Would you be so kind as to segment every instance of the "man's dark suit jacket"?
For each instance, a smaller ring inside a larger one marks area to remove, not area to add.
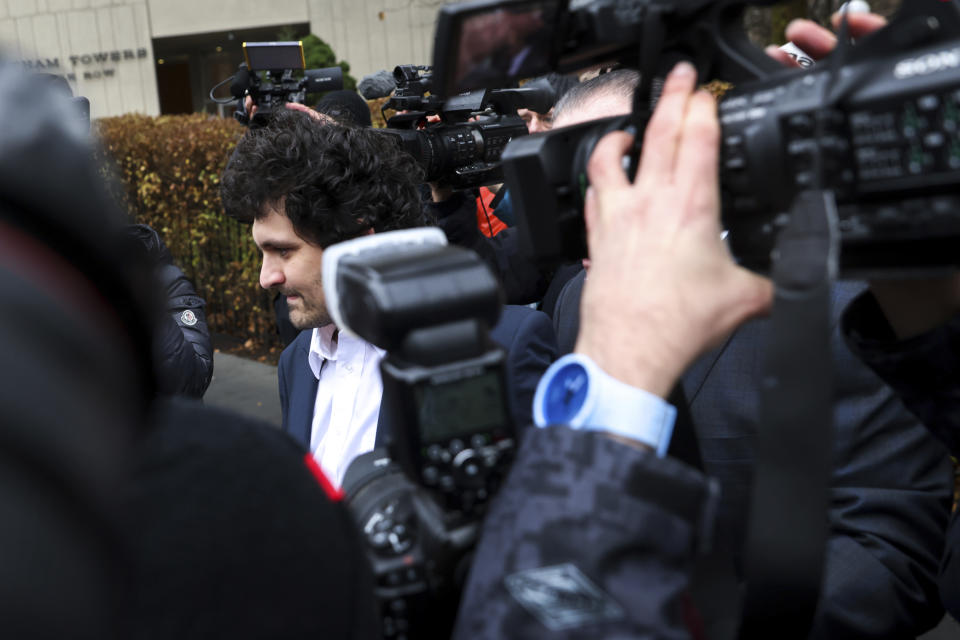
[[[843,333],[852,351],[898,393],[904,403],[947,448],[954,457],[960,459],[960,313],[941,325],[922,334],[902,340],[897,338],[872,294],[866,291],[847,307],[843,320]],[[954,618],[960,621],[960,512],[955,511],[948,529],[939,582],[941,600]]]
[[[556,339],[549,318],[544,314],[528,307],[504,306],[499,322],[491,331],[491,338],[506,351],[506,376],[511,413],[518,428],[524,427],[532,422],[532,400],[539,378],[556,357]],[[282,429],[308,449],[310,444],[313,414],[318,382],[307,362],[312,331],[302,331],[297,338],[281,355],[278,370],[282,417]],[[384,436],[391,431],[387,415],[382,413],[378,425],[377,446],[384,444]]]
[[[839,318],[846,305],[865,287],[858,283],[838,283],[833,291],[832,314],[834,329],[831,341],[836,374],[834,466],[829,517],[831,525],[826,571],[812,638],[910,638],[932,627],[943,614],[936,591],[936,577],[949,510],[950,466],[943,449],[879,378],[851,354],[839,332]],[[759,391],[765,340],[770,323],[761,318],[743,325],[723,346],[701,357],[682,378],[706,472],[721,482],[722,496],[718,519],[719,545],[739,561],[745,534],[758,427]],[[583,273],[571,280],[560,295],[554,316],[561,356],[572,350],[578,326],[577,312],[584,279]]]

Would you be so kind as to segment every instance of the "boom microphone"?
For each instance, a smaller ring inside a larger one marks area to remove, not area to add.
[[[371,100],[389,96],[396,89],[396,83],[392,72],[381,70],[365,76],[358,82],[358,90],[365,100]]]

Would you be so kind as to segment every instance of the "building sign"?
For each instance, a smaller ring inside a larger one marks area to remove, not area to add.
[[[77,69],[78,65],[97,65],[132,60],[145,59],[148,55],[147,48],[138,48],[71,55],[67,56],[72,66],[71,70],[65,71],[61,68],[60,57],[21,61],[23,65],[29,69],[47,71],[63,74],[69,81],[74,81],[81,77],[88,80],[115,76],[115,68],[90,70],[84,69]]]

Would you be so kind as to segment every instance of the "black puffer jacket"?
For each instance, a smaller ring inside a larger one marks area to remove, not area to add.
[[[144,224],[137,224],[128,226],[129,235],[142,245],[151,264],[155,266],[157,280],[166,297],[167,314],[158,320],[155,332],[153,351],[158,392],[164,395],[184,395],[201,398],[210,384],[213,372],[212,347],[204,310],[205,303],[181,269],[174,264],[169,251],[154,229]]]

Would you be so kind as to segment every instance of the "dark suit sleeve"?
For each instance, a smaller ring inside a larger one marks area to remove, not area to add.
[[[935,625],[943,613],[936,592],[936,577],[948,515],[951,490],[950,464],[944,450],[878,377],[851,354],[839,332],[840,312],[864,286],[842,282],[835,287],[833,317],[837,325],[830,342],[835,364],[833,469],[830,488],[829,537],[823,587],[812,638],[912,638]],[[759,418],[759,396],[762,386],[763,346],[770,335],[766,320],[748,322],[736,332],[719,356],[715,352],[701,359],[684,378],[707,473],[718,478],[723,485],[720,534],[723,546],[740,558],[745,533]]]
[[[511,413],[517,427],[522,428],[532,423],[532,402],[540,378],[557,356],[557,348],[555,335],[549,319],[544,313],[521,307],[508,308],[504,309],[505,321],[513,321],[513,315],[518,317],[513,335],[508,339],[500,336],[499,326],[492,334],[507,350],[507,381],[510,397]]]
[[[460,608],[454,638],[475,640],[521,638],[687,638],[689,623],[696,618],[687,598],[690,565],[703,535],[711,530],[716,488],[700,474],[672,459],[662,459],[612,440],[599,433],[575,431],[557,426],[528,429],[508,478],[486,518]]]
[[[857,298],[843,314],[843,332],[852,351],[893,389],[909,408],[939,440],[945,444],[953,456],[960,457],[960,314],[936,329],[907,340],[897,340],[872,294],[865,292]]]
[[[858,297],[843,314],[843,332],[853,352],[891,386],[909,408],[940,441],[944,443],[955,457],[960,455],[960,340],[960,314],[934,330],[908,340],[898,341],[873,296],[866,292]],[[960,619],[960,520],[955,513],[949,528],[939,576],[940,597],[949,612]]]
[[[934,626],[943,614],[937,593],[936,578],[949,511],[952,485],[950,464],[943,448],[905,407],[889,387],[852,355],[837,329],[832,339],[837,375],[835,419],[835,468],[831,490],[832,508],[830,514],[831,536],[828,547],[827,568],[813,638],[859,637],[913,637]],[[840,298],[839,309],[849,298]]]

